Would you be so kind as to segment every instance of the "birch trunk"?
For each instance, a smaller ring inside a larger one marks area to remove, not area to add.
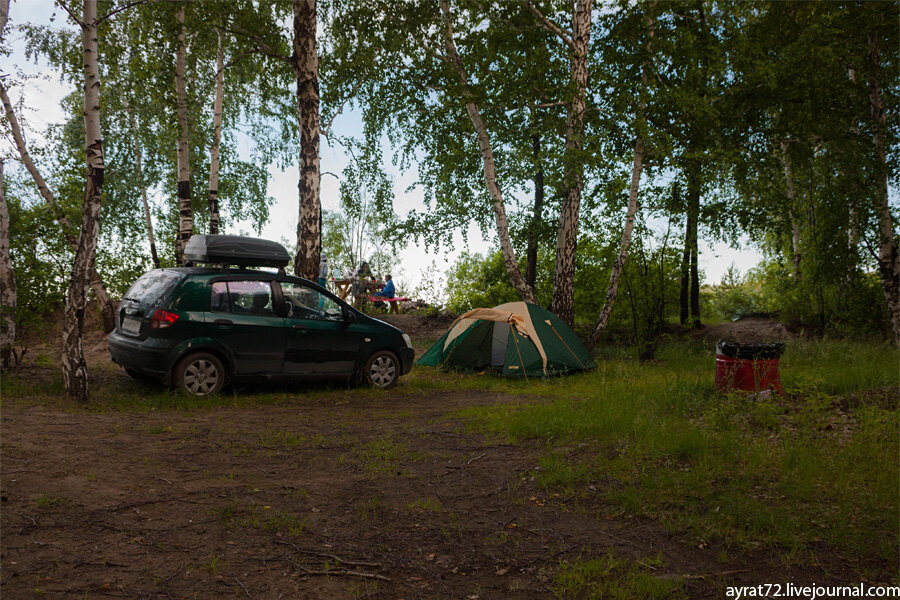
[[[176,238],[175,256],[177,264],[183,264],[183,250],[193,231],[193,216],[191,198],[191,190],[189,156],[187,106],[185,74],[186,69],[185,12],[184,4],[181,4],[176,13],[176,20],[179,25],[178,46],[176,56],[175,81],[177,104],[177,115],[179,134],[177,145],[177,190],[179,210],[178,232]]]
[[[218,38],[216,84],[213,121],[213,141],[210,151],[210,171],[208,197],[209,229],[209,234],[219,234],[218,182],[220,146],[222,123],[224,87],[224,53],[222,32],[218,31]]]
[[[525,278],[527,286],[533,290],[535,286],[536,279],[537,257],[538,246],[537,239],[538,229],[542,221],[542,212],[544,196],[544,175],[541,157],[541,136],[535,132],[532,136],[533,148],[533,156],[535,164],[534,189],[534,201],[532,218],[529,227],[527,239],[526,262],[526,271]]]
[[[873,143],[875,151],[878,182],[879,254],[879,270],[883,290],[891,318],[894,335],[894,343],[900,346],[900,257],[898,253],[889,202],[888,191],[888,169],[884,138],[886,127],[886,116],[884,107],[882,90],[876,70],[880,64],[880,51],[876,34],[872,31],[868,37],[870,67],[869,84],[869,96],[873,129]]]
[[[156,247],[151,215],[147,195],[146,187],[144,181],[142,167],[142,150],[138,133],[138,127],[133,115],[129,111],[129,117],[135,141],[135,166],[138,179],[138,184],[141,189],[142,203],[143,211],[151,254],[152,261],[155,268],[159,268],[160,264]],[[123,102],[127,112],[129,109],[127,99]]]
[[[81,26],[84,58],[84,116],[86,155],[86,181],[82,214],[82,223],[67,293],[62,337],[63,343],[62,366],[65,391],[68,398],[80,402],[85,402],[89,399],[87,373],[82,344],[88,285],[96,253],[104,167],[99,108],[99,86],[97,23],[97,0],[84,0]]]
[[[32,177],[41,195],[50,208],[56,221],[60,224],[68,244],[73,251],[77,251],[78,240],[73,233],[75,228],[62,209],[34,163],[27,149],[23,135],[5,87],[0,82],[0,97],[4,105],[7,121],[14,139],[20,158]],[[90,286],[100,306],[104,331],[108,333],[115,328],[115,307],[98,272],[92,265],[90,273]]]
[[[316,44],[316,0],[293,0],[294,32],[292,63],[296,74],[300,137],[299,214],[297,236],[297,253],[295,259],[294,274],[313,280],[317,280],[321,249],[321,230],[320,167],[320,130],[318,68],[318,60]]]
[[[622,236],[619,253],[612,268],[604,305],[598,318],[587,344],[589,350],[593,349],[599,342],[601,337],[607,326],[617,295],[619,281],[627,259],[632,235],[636,211],[640,179],[643,167],[643,148],[642,141],[639,135],[635,143],[634,157],[626,220]]]
[[[533,291],[527,284],[520,271],[510,239],[508,223],[502,191],[497,180],[494,158],[487,129],[477,105],[473,102],[466,102],[466,109],[476,132],[482,159],[486,186],[493,203],[495,218],[501,250],[510,282],[525,302],[535,303]],[[451,17],[446,0],[441,0],[440,5],[447,29],[446,43],[451,62],[464,88],[468,88],[468,79],[455,45]]]
[[[799,221],[797,217],[797,208],[795,196],[794,182],[792,176],[791,164],[786,142],[782,140],[780,144],[785,175],[787,193],[789,204],[789,213],[792,229],[792,247],[795,283],[800,284],[802,275],[801,270],[801,261],[802,255],[800,245],[800,234]]]
[[[588,341],[588,350],[592,349],[598,344],[601,337],[606,328],[617,297],[618,285],[628,257],[636,212],[640,180],[643,167],[643,160],[644,154],[642,137],[646,122],[644,115],[647,107],[643,96],[639,104],[639,129],[635,143],[632,175],[629,193],[629,200],[619,253],[611,271],[605,302]],[[654,35],[654,18],[652,14],[654,2],[650,3],[651,14],[648,18],[647,58],[642,62],[642,95],[646,94],[649,76],[647,63],[652,55],[652,43]]]
[[[551,310],[571,327],[574,323],[574,276],[580,206],[583,188],[583,151],[584,117],[588,76],[587,61],[590,41],[592,0],[577,0],[574,11],[570,55],[570,78],[573,89],[573,97],[567,108],[566,143],[564,174],[565,194],[560,211],[556,255],[554,286]]]
[[[10,253],[10,220],[5,196],[4,161],[0,158],[0,368],[8,370],[15,360],[14,348],[16,331],[16,321],[15,317],[17,300],[15,274],[12,265]]]

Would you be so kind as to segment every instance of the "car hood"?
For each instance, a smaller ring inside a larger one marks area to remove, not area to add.
[[[398,334],[402,334],[405,332],[397,327],[391,324],[381,320],[375,318],[368,315],[363,314],[364,317],[371,323],[379,325],[394,331]]]

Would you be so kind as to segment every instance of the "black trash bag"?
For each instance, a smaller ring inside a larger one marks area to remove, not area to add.
[[[717,354],[719,354],[738,359],[756,360],[761,359],[777,359],[784,353],[785,347],[784,343],[767,343],[741,344],[731,340],[722,340],[717,343]]]

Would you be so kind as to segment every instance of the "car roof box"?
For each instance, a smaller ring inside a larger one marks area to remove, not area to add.
[[[290,255],[282,245],[273,241],[262,239],[230,235],[193,235],[186,244],[184,250],[184,255],[186,259],[194,263],[202,263],[223,265],[272,267],[281,268],[286,267],[290,260]]]

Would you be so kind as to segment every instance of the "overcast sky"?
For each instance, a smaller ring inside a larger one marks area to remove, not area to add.
[[[11,65],[4,65],[2,70],[7,72],[19,70],[28,74],[44,74],[42,78],[32,80],[22,87],[10,91],[14,104],[23,94],[28,128],[27,138],[40,143],[42,133],[48,125],[61,122],[64,116],[60,106],[61,99],[73,90],[71,85],[61,81],[43,60],[35,64],[26,60],[24,54],[24,39],[19,32],[11,32],[9,43],[14,53],[10,57]],[[441,275],[463,250],[484,253],[492,247],[492,240],[484,240],[476,226],[471,226],[468,232],[455,235],[453,248],[438,253],[411,245],[400,254],[401,269],[393,276],[401,283],[407,283],[411,289],[425,277],[435,277],[431,264],[435,262]],[[270,211],[270,220],[263,230],[263,237],[276,240],[293,240],[296,235],[299,169],[294,166],[283,172],[273,165],[269,167],[270,177],[268,193],[275,201]],[[701,240],[699,262],[708,283],[718,283],[732,262],[744,273],[761,259],[761,255],[752,248],[734,249],[722,244],[708,245]],[[49,18],[55,13],[54,26],[68,24],[62,13],[51,0],[14,0],[10,10],[10,23],[50,24]],[[419,191],[406,192],[416,177],[414,167],[408,174],[399,172],[391,164],[385,164],[386,170],[393,176],[395,192],[395,211],[402,216],[414,208],[422,209],[422,195]],[[321,144],[321,171],[340,175],[347,163],[341,149],[330,148],[323,136]],[[334,176],[324,175],[320,184],[323,209],[334,210],[339,206],[338,181]],[[362,135],[359,114],[351,112],[337,117],[333,126],[338,135]],[[236,228],[249,233],[250,224],[242,224]],[[4,154],[12,150],[6,147]]]

